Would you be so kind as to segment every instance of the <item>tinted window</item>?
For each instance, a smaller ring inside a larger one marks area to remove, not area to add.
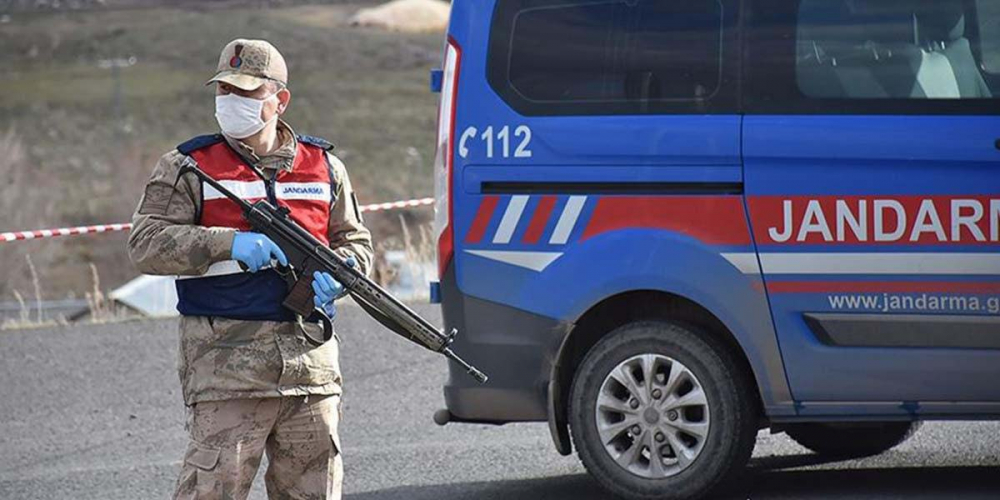
[[[1000,75],[1000,3],[995,0],[976,0],[978,17],[977,27],[979,32],[979,49],[982,58],[984,71],[992,75]]]
[[[582,2],[523,0],[499,0],[494,18],[489,59],[490,84],[516,109],[524,114],[602,114],[668,112],[712,112],[732,103],[732,91],[725,91],[728,70],[724,56],[734,19],[721,0],[682,2],[649,0]]]
[[[750,77],[748,99],[751,110],[766,112],[910,113],[995,113],[1000,84],[986,69],[987,58],[983,49],[996,42],[984,40],[982,26],[1000,24],[1000,18],[994,18],[996,9],[976,9],[977,1],[947,0],[803,0],[781,8],[770,2],[757,1],[751,13],[752,23],[747,70]]]

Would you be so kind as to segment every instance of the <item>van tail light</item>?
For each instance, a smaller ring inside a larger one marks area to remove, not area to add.
[[[439,275],[439,279],[443,278],[444,273],[454,253],[454,245],[452,207],[452,185],[454,158],[454,149],[452,141],[454,135],[459,74],[461,59],[461,49],[455,40],[449,37],[445,46],[443,74],[438,119],[437,146],[434,163],[435,189],[435,205],[434,230],[437,237],[438,247],[437,259]]]

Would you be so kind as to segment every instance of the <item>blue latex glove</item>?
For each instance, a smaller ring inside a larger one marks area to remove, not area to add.
[[[326,312],[331,319],[336,315],[335,299],[341,296],[344,292],[344,286],[332,277],[329,273],[316,271],[313,276],[312,287],[314,291],[314,303],[316,307],[321,309]],[[344,262],[352,268],[356,266],[356,260],[352,257],[350,257]]]
[[[270,263],[271,259],[275,259],[283,265],[287,266],[287,258],[280,248],[269,238],[265,235],[253,232],[237,232],[233,240],[231,257],[245,264],[252,273]]]

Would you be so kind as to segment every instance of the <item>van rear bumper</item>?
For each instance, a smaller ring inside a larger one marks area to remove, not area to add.
[[[555,354],[569,330],[567,325],[556,320],[497,303],[465,295],[457,287],[453,265],[449,267],[441,281],[442,314],[446,331],[456,327],[458,334],[452,346],[457,353],[489,376],[487,384],[479,384],[454,362],[449,362],[449,378],[444,388],[445,403],[454,420],[500,424],[510,422],[548,420],[548,384]]]

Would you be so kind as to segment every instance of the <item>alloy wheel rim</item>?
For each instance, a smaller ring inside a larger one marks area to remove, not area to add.
[[[706,394],[699,380],[686,366],[667,356],[659,354],[641,354],[622,361],[605,377],[598,394],[595,416],[598,432],[603,448],[620,467],[637,476],[650,479],[656,479],[674,476],[689,467],[701,453],[710,429],[710,410]]]

